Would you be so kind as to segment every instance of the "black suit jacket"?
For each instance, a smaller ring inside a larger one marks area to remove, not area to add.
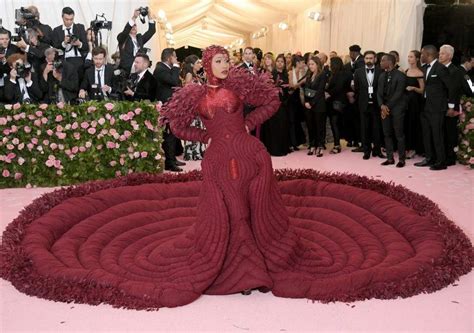
[[[155,77],[146,69],[145,73],[137,85],[134,96],[131,99],[135,101],[146,100],[155,101],[156,97],[156,92],[157,88],[156,87],[157,85]]]
[[[331,76],[326,90],[330,96],[330,101],[338,101],[348,104],[347,94],[351,89],[351,82],[353,77],[350,71],[344,69]]]
[[[79,39],[82,43],[82,47],[78,49],[80,56],[84,58],[89,51],[86,32],[83,24],[75,23],[74,22],[71,33],[79,37]],[[62,46],[65,36],[65,32],[62,25],[61,25],[53,29],[50,37],[51,37],[52,46],[65,52],[65,48]]]
[[[118,34],[117,38],[120,55],[120,67],[130,73],[134,60],[134,54],[133,56],[134,47],[132,39],[129,34],[132,28],[128,22],[124,28],[122,32]],[[143,34],[138,33],[136,37],[139,48],[142,48],[152,37],[156,31],[156,23],[149,23],[149,27],[147,31]]]
[[[173,88],[181,86],[180,73],[180,68],[172,65],[171,69],[165,64],[163,62],[159,62],[156,66],[153,75],[156,80],[156,89],[157,87],[156,95],[156,99],[164,103],[172,96],[173,92]]]
[[[27,53],[27,57],[28,61],[32,66],[35,70],[38,75],[42,75],[41,68],[45,61],[45,50],[49,48],[49,45],[45,43],[41,42],[39,42],[37,46],[34,46],[30,45]]]
[[[5,75],[9,76],[11,69],[7,62],[6,61],[10,55],[17,53],[23,53],[20,48],[19,49],[16,45],[10,44],[7,49],[5,55],[5,62],[0,62],[0,77],[2,77]]]
[[[464,67],[460,66],[459,68],[462,74],[462,88],[463,94],[469,97],[473,97],[474,95],[474,94],[470,87],[470,83],[467,81],[470,80],[472,81],[468,73]]]
[[[23,96],[20,89],[20,84],[17,78],[16,83],[11,82],[9,78],[5,78],[5,89],[4,87],[5,100],[9,103],[13,104],[16,103],[23,103]],[[36,103],[42,100],[42,92],[39,85],[38,80],[36,73],[32,73],[32,84],[30,87],[26,87],[27,91],[32,103]]]
[[[450,83],[453,91],[453,95],[452,97],[454,101],[455,106],[454,108],[455,110],[459,110],[461,99],[463,95],[463,83],[464,79],[463,77],[463,73],[461,69],[455,65],[451,63],[448,68]]]
[[[62,73],[62,78],[61,82],[55,79],[52,72],[48,73],[47,81],[46,82],[41,74],[40,84],[41,88],[45,95],[44,100],[47,104],[53,102],[57,92],[59,88],[62,88],[63,93],[66,103],[75,100],[78,96],[79,86],[79,82],[78,73],[76,69],[71,63],[63,62]]]
[[[424,110],[427,112],[441,113],[445,114],[448,108],[448,102],[455,104],[454,94],[454,90],[450,80],[448,68],[444,65],[436,61],[429,72],[428,78],[426,75],[427,69],[424,67],[425,81],[425,90],[426,98]]]
[[[378,105],[386,105],[391,112],[403,112],[406,108],[406,75],[397,69],[393,69],[390,73],[385,71],[380,74],[378,82],[377,93],[377,97]],[[385,84],[388,85],[387,89],[387,93],[384,98],[384,92]],[[390,80],[387,82],[386,78],[390,75]]]
[[[311,81],[311,77],[308,77],[305,84],[304,89],[311,89],[316,91],[316,95],[312,98],[305,96],[305,102],[307,102],[313,107],[317,105],[316,111],[324,112],[326,108],[325,107],[325,88],[327,80],[327,75],[323,72],[317,75],[315,79]]]
[[[351,73],[355,73],[356,70],[360,68],[365,68],[365,63],[363,55],[360,55],[356,60],[355,62],[351,64],[350,62],[344,65],[344,68],[347,70],[353,72]]]
[[[369,82],[368,84],[366,69],[365,64],[363,68],[358,68],[354,73],[354,84],[355,96],[357,100],[360,112],[367,112],[368,107],[369,103],[369,92],[368,94]],[[381,69],[374,65],[375,70],[374,72],[373,89],[372,100],[377,109],[377,89],[379,77],[381,73]]]
[[[80,89],[82,89],[86,90],[89,96],[92,96],[92,85],[95,84],[95,73],[96,69],[95,66],[93,66],[88,68],[85,72],[85,74],[81,84]],[[114,68],[113,70],[113,65],[107,64],[105,66],[104,81],[106,82],[102,82],[101,81],[102,85],[107,85],[111,87],[112,87],[114,78],[113,77],[114,73],[113,75]]]

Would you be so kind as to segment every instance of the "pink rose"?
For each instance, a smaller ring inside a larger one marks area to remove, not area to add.
[[[162,107],[162,103],[160,102],[156,104],[155,107],[156,111],[159,112],[160,111]]]
[[[114,135],[117,133],[116,129],[112,128],[109,130],[109,134],[113,136]]]
[[[43,146],[44,144],[45,146],[49,145],[49,140],[45,140],[47,139],[43,140],[42,144],[43,142]]]
[[[73,154],[76,154],[79,150],[80,149],[76,146],[74,146],[71,150]]]
[[[155,159],[155,160],[159,160],[163,157],[159,154],[156,154]]]
[[[57,170],[56,174],[60,176],[64,173],[60,170]]]
[[[77,114],[74,112],[72,112],[71,115],[73,118],[77,118]]]
[[[9,170],[5,169],[4,169],[2,173],[2,176],[5,177],[5,178],[10,176],[10,174]]]
[[[27,148],[31,151],[34,147],[35,146],[31,143],[29,143],[28,145],[27,143]]]
[[[133,158],[139,158],[140,157],[140,153],[138,152],[134,152],[133,156],[135,157]]]
[[[42,123],[40,119],[36,119],[34,122],[34,125],[37,127],[41,127]]]
[[[79,132],[75,132],[74,131],[73,136],[76,140],[79,140],[81,136]]]
[[[43,116],[43,112],[38,110],[38,111],[35,112],[35,115],[38,117],[42,117]]]
[[[103,146],[102,144],[98,145],[96,147],[97,150],[102,150]]]
[[[121,114],[119,118],[124,121],[126,121],[130,120],[130,117],[126,114]]]
[[[4,129],[3,132],[4,135],[9,135],[11,131],[10,129]]]
[[[115,167],[117,164],[117,162],[115,161],[111,161],[109,164],[110,166]]]
[[[116,178],[117,177],[121,176],[121,171],[116,171],[115,174]]]
[[[29,189],[33,187],[32,186],[29,182],[25,187],[25,188]]]
[[[91,148],[92,147],[92,143],[89,141],[88,140],[85,144],[86,149],[87,148]]]
[[[72,129],[77,129],[79,126],[77,122],[74,122],[71,126]]]
[[[146,158],[148,156],[148,152],[144,151],[143,152],[142,151],[140,155],[141,157],[142,158]]]
[[[105,115],[105,118],[108,120],[110,120],[112,116],[108,113]]]
[[[57,115],[55,119],[56,122],[61,122],[63,119],[62,115]]]
[[[127,130],[125,132],[124,130],[124,135],[127,139],[128,138],[133,134],[129,131]]]
[[[130,112],[127,113],[127,114],[130,119],[134,119],[132,118],[136,115],[134,113],[130,111]]]
[[[59,109],[63,109],[64,107],[64,103],[63,102],[59,102],[58,104],[57,102],[57,106]]]
[[[59,124],[56,128],[57,133],[58,132],[61,132],[65,129],[60,125]]]
[[[59,160],[54,160],[54,167],[58,169],[59,169],[61,165],[61,161]]]
[[[24,128],[24,132],[27,133],[31,133],[31,128],[29,126],[25,126]]]
[[[63,151],[64,149],[64,145],[63,144],[59,144],[58,146],[59,150]]]
[[[14,176],[15,180],[18,180],[22,178],[23,174],[21,173],[16,172]]]
[[[114,149],[115,148],[115,144],[114,142],[108,141],[106,145],[106,147],[110,149]]]
[[[93,120],[91,123],[92,128],[93,127],[96,127],[97,125],[97,121]]]
[[[121,157],[119,161],[120,165],[124,166],[123,165],[125,164],[125,162],[124,158]]]
[[[114,117],[112,117],[109,122],[110,122],[110,125],[114,125],[116,121]]]
[[[16,156],[16,154],[14,153],[9,153],[6,158],[10,160],[13,160]]]
[[[54,165],[54,160],[49,159],[45,162],[46,166],[51,167],[55,166]]]
[[[470,130],[474,129],[474,123],[471,122],[464,128]]]
[[[18,145],[19,143],[19,139],[18,138],[14,138],[12,141],[12,142],[14,145]]]
[[[18,163],[20,166],[24,164],[25,163],[25,159],[21,157],[18,158]]]
[[[135,109],[134,113],[137,115],[139,115],[142,111],[142,109],[140,108],[136,108],[138,109]]]
[[[144,122],[146,126],[149,130],[154,130],[154,127],[149,120],[145,120],[145,122]]]
[[[100,118],[98,121],[98,123],[101,125],[105,125],[103,124],[107,121],[103,118]]]
[[[4,117],[0,117],[0,125],[6,125],[7,123],[7,119]]]
[[[41,123],[44,124],[48,123],[48,119],[46,117],[42,117],[44,118],[41,118]]]
[[[38,139],[36,138],[32,138],[31,141],[34,145],[37,145],[38,143]]]
[[[136,131],[140,130],[139,129],[139,125],[138,124],[134,124],[136,125],[133,125],[133,129]]]
[[[87,110],[89,112],[87,113],[91,113],[95,111],[96,111],[96,107],[92,106],[89,106]]]
[[[33,120],[37,118],[35,116],[30,114],[29,116],[28,114],[28,119],[31,120]]]
[[[87,149],[83,146],[80,146],[79,149],[80,152],[85,152],[86,150]]]
[[[13,117],[14,120],[17,121],[21,118],[21,115],[19,114],[15,114]]]
[[[5,109],[10,110],[12,109],[12,105],[10,104],[6,104],[5,106],[4,104]]]
[[[71,155],[71,153],[72,153],[70,149],[67,149],[64,151],[66,155]]]
[[[131,146],[127,148],[127,150],[129,153],[133,153],[134,152],[134,148],[135,147]]]
[[[50,147],[52,150],[56,150],[58,147],[59,146],[55,143],[51,143]]]
[[[19,149],[17,150],[23,150],[25,146],[25,144],[24,143],[20,143],[17,148]]]
[[[45,110],[48,108],[48,104],[40,104],[39,107],[40,109]]]
[[[87,129],[89,127],[89,123],[85,122],[82,122],[80,126],[81,126],[82,129]]]
[[[56,135],[58,138],[62,140],[66,138],[67,134],[66,136],[66,133],[61,132],[57,132]]]
[[[92,135],[96,133],[96,129],[93,127],[92,127],[88,129],[88,133]]]
[[[8,150],[13,150],[15,148],[14,145],[10,144],[8,144],[7,147]]]
[[[13,109],[16,110],[20,109],[21,108],[21,104],[20,103],[16,103],[13,105]]]
[[[114,139],[117,139],[115,140],[119,139],[120,135],[117,133],[116,133],[113,135]]]
[[[111,103],[107,103],[103,106],[109,111],[113,110],[114,106],[115,105]]]

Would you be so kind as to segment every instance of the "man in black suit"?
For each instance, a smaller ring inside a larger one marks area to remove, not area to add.
[[[136,57],[133,65],[134,73],[130,75],[133,82],[133,87],[127,87],[124,93],[127,97],[127,99],[137,101],[143,100],[147,100],[154,101],[156,98],[156,90],[157,85],[155,77],[151,74],[149,70],[150,64],[150,59],[146,54],[138,53]]]
[[[375,59],[376,53],[373,51],[366,51],[364,54],[365,67],[356,69],[354,73],[354,88],[361,119],[361,134],[362,148],[364,153],[363,158],[365,160],[369,159],[371,153],[375,157],[385,158],[381,152],[381,119],[377,99],[377,88],[379,77],[381,70],[375,66]]]
[[[84,99],[88,95],[91,100],[103,100],[107,98],[112,91],[113,71],[113,66],[106,63],[106,50],[102,47],[95,47],[92,51],[92,56],[93,66],[87,69],[84,76],[79,93],[79,98]]]
[[[44,24],[40,22],[40,15],[38,10],[36,6],[29,6],[24,9],[35,16],[33,17],[35,18],[26,20],[21,18],[19,23],[25,24],[28,28],[33,28],[38,34],[38,40],[43,43],[47,45],[51,45],[51,40],[52,28],[48,25]]]
[[[130,74],[135,57],[138,52],[152,37],[156,31],[156,25],[150,10],[148,16],[148,22],[149,28],[143,35],[138,33],[137,30],[136,20],[140,13],[138,9],[136,9],[130,21],[125,25],[124,29],[117,37],[120,54],[120,67]]]
[[[439,62],[448,68],[450,82],[453,92],[454,108],[453,106],[454,112],[447,112],[445,119],[445,137],[446,159],[446,163],[448,166],[455,165],[457,157],[454,148],[458,145],[459,137],[458,125],[459,121],[459,116],[461,113],[460,104],[461,106],[461,98],[463,94],[463,85],[465,81],[463,75],[463,71],[458,67],[451,63],[454,55],[454,48],[450,45],[444,45],[440,47],[439,58]]]
[[[253,63],[255,55],[252,47],[246,47],[244,50],[243,56],[243,60],[242,64],[239,65],[239,68],[244,68],[248,70],[249,72],[254,73],[255,67],[254,63]]]
[[[50,48],[45,51],[45,57],[46,63],[43,70],[41,71],[42,75],[40,79],[40,85],[45,97],[44,100],[46,103],[69,102],[74,102],[77,98],[79,87],[79,80],[76,68],[71,64],[67,62],[59,55],[59,51],[53,48]]]
[[[415,166],[422,167],[430,167],[431,170],[442,170],[447,168],[446,163],[446,157],[444,141],[444,129],[445,117],[447,113],[454,114],[454,107],[453,90],[450,81],[448,69],[438,61],[438,51],[436,47],[432,45],[427,45],[422,48],[421,55],[421,60],[424,64],[425,86],[424,99],[425,97],[424,108],[421,114],[421,120],[424,146],[425,150],[425,159],[421,162],[415,163]]]
[[[385,166],[395,164],[393,153],[394,148],[392,131],[394,132],[398,145],[399,161],[396,166],[400,168],[405,166],[406,153],[405,146],[404,122],[404,118],[406,106],[406,98],[405,94],[406,84],[406,75],[396,68],[396,59],[394,55],[390,54],[385,54],[381,60],[381,69],[385,71],[380,74],[377,90],[377,99],[380,106],[380,112],[382,120],[383,131],[385,138],[385,145],[387,153],[387,160],[381,164]]]
[[[172,48],[167,48],[162,51],[161,57],[161,61],[157,64],[153,75],[157,82],[157,87],[156,100],[166,103],[173,93],[173,88],[179,87],[181,85],[180,74],[180,69],[175,50]],[[181,162],[176,159],[176,151],[179,141],[171,131],[169,125],[166,125],[163,136],[164,141],[162,146],[165,153],[165,170],[179,172],[183,170],[179,166],[185,165],[184,162]]]
[[[62,9],[62,16],[63,24],[55,28],[54,29],[51,35],[52,45],[57,49],[63,50],[65,61],[70,63],[78,70],[79,80],[82,81],[84,72],[83,68],[84,64],[84,59],[89,50],[86,33],[84,25],[74,22],[75,13],[69,6]]]
[[[469,77],[469,72],[472,71],[474,59],[470,56],[463,56],[461,59],[461,63],[460,70],[462,71],[463,79],[463,94],[469,97],[473,97],[474,95],[474,83],[470,76]]]
[[[31,65],[25,62],[26,56],[23,54],[15,54],[9,57],[8,63],[10,67],[9,79],[5,81],[4,93],[6,102],[11,104],[20,103],[36,103],[40,101],[42,97],[42,93],[38,83],[36,73],[32,73],[31,69],[32,69]]]
[[[27,32],[27,41],[23,40],[23,38],[15,45],[21,49],[27,56],[27,62],[31,64],[37,74],[41,73],[41,68],[45,61],[45,56],[44,52],[50,47],[45,43],[40,41],[37,30],[28,27]]]
[[[353,74],[357,69],[361,68],[364,68],[365,66],[364,56],[361,55],[361,47],[358,45],[353,45],[349,47],[349,53],[351,60],[351,62],[345,65],[345,69],[351,71]],[[375,63],[375,59],[374,62],[372,63]]]
[[[5,83],[9,76],[11,69],[7,62],[8,57],[13,54],[19,53],[22,51],[18,47],[10,43],[10,39],[11,33],[7,30],[3,28],[0,28],[0,103],[5,102],[4,97],[4,87]]]

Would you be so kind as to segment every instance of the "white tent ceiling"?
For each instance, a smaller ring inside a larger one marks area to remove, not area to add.
[[[160,9],[165,11],[167,22],[171,22],[175,47],[188,45],[201,48],[213,44],[227,45],[241,38],[248,43],[249,35],[263,28],[282,21],[286,21],[291,17],[314,5],[316,0],[263,0],[259,1],[243,0],[196,0],[192,1],[174,0],[157,1],[153,0],[150,3],[152,11],[157,14]]]

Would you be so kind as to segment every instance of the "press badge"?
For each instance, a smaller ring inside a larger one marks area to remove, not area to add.
[[[368,88],[368,92],[369,94],[373,94],[374,93],[373,88],[373,86],[369,86]]]

